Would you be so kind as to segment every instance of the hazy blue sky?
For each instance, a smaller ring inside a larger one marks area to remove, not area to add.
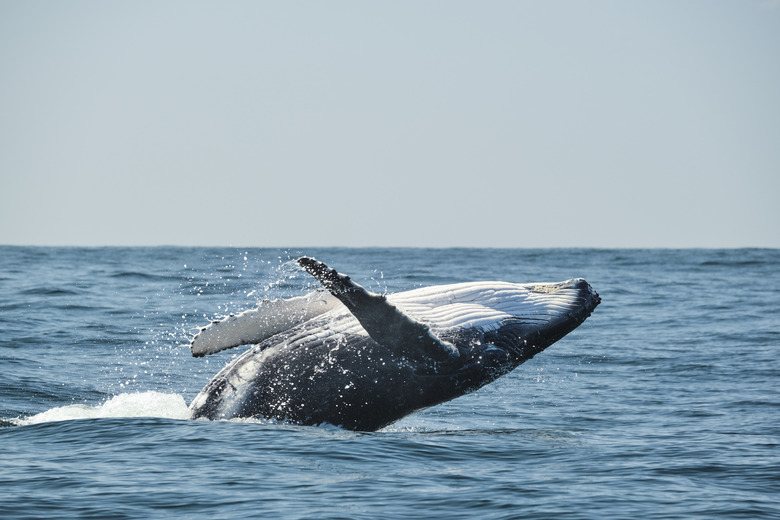
[[[349,2],[45,1],[0,1],[0,244],[86,245],[409,246],[780,247],[780,2],[774,1],[360,1]]]

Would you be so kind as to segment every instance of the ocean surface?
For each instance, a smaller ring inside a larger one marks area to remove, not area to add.
[[[408,249],[62,248],[0,247],[0,518],[42,518],[313,518],[583,519],[780,518],[780,250]],[[262,420],[188,421],[187,405],[213,375],[245,348],[194,359],[187,348],[194,332],[214,318],[252,308],[262,299],[302,295],[318,285],[292,262],[303,253],[319,258],[375,292],[394,292],[434,284],[481,280],[545,282],[584,276],[601,295],[603,302],[582,326],[510,374],[472,394],[410,416],[376,433],[355,433],[328,426],[304,427]]]

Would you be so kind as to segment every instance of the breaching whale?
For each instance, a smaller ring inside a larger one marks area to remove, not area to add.
[[[297,263],[318,280],[324,287],[305,296],[262,302],[258,308],[217,321],[202,329],[191,341],[192,355],[201,356],[243,344],[255,345],[224,367],[190,403],[192,418],[221,419],[259,417],[306,425],[331,424],[352,430],[375,431],[407,415],[476,390],[517,367],[580,325],[601,301],[598,295],[583,278],[556,283],[519,284],[503,282],[478,282],[426,287],[384,296],[372,293],[318,260],[302,256]]]

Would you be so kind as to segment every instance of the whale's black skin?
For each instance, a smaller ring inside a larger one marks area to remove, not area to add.
[[[298,263],[322,283],[346,308],[326,313],[278,333],[254,346],[223,369],[203,390],[191,405],[192,418],[223,419],[237,417],[260,417],[307,425],[327,423],[352,430],[371,431],[384,427],[411,413],[452,399],[477,389],[515,368],[570,332],[586,319],[600,302],[599,297],[583,279],[531,287],[531,291],[573,294],[572,303],[559,314],[544,315],[544,319],[526,316],[504,318],[494,327],[451,327],[434,334],[435,322],[427,324],[412,318],[382,296],[370,292],[318,261],[304,257]]]

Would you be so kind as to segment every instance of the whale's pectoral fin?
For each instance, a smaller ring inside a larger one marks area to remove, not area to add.
[[[319,290],[304,296],[287,299],[265,300],[256,308],[212,322],[193,337],[190,347],[193,357],[199,357],[242,345],[258,343],[278,333],[326,312],[341,303],[325,291]]]
[[[300,257],[297,262],[347,307],[374,341],[389,348],[401,356],[417,360],[423,360],[427,358],[436,362],[446,362],[459,356],[458,350],[452,345],[437,338],[428,327],[405,314],[388,302],[384,296],[373,293],[352,281],[348,276],[340,274],[323,263],[308,257]]]

